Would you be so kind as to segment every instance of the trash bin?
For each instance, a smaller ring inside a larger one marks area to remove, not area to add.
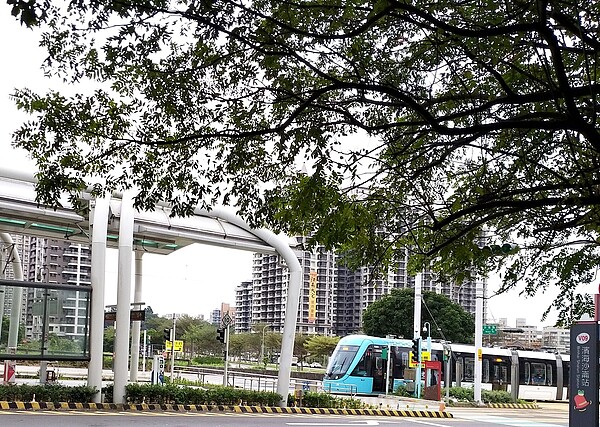
[[[46,371],[46,381],[47,383],[51,383],[55,382],[57,378],[55,370],[50,370]]]

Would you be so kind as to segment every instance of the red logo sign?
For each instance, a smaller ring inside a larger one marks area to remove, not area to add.
[[[585,344],[590,341],[590,335],[587,333],[580,333],[580,334],[576,336],[576,342],[579,344]]]

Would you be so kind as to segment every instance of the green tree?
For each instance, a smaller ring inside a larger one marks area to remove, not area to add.
[[[17,107],[34,116],[14,134],[14,144],[29,151],[38,164],[38,202],[56,206],[63,189],[75,194],[87,187],[84,177],[100,174],[106,182],[95,187],[96,192],[136,185],[136,207],[151,209],[159,199],[173,202],[173,215],[189,215],[197,205],[233,204],[251,223],[293,233],[310,234],[329,248],[340,247],[354,265],[384,266],[410,249],[412,271],[428,265],[459,283],[473,275],[505,267],[503,290],[520,285],[527,296],[557,283],[556,308],[590,301],[577,299],[577,286],[592,281],[599,261],[600,187],[600,139],[597,72],[599,2],[590,0],[501,2],[490,0],[408,2],[403,0],[326,2],[216,1],[66,2],[69,7],[54,7],[53,2],[10,1],[13,15],[27,26],[39,27],[47,54],[44,71],[68,82],[70,96],[53,90],[41,95],[25,89],[14,92]],[[488,257],[477,248],[483,234],[493,244],[519,239],[521,253],[507,258]],[[297,173],[296,167],[305,160],[308,173]],[[568,309],[560,320],[571,322]]]
[[[390,294],[383,297],[369,306],[363,313],[363,330],[365,334],[383,337],[389,334],[411,339],[413,335],[414,301],[414,289],[393,289]],[[424,325],[425,320],[431,324],[431,338],[436,339],[443,339],[458,343],[472,343],[474,338],[474,318],[459,305],[453,302],[445,296],[431,292],[423,292],[422,319]]]
[[[147,336],[151,344],[157,346],[165,346],[164,329],[172,329],[172,320],[158,315],[153,315],[144,322],[145,326],[147,330]]]
[[[10,316],[2,316],[2,327],[0,341],[2,343],[8,343],[8,339],[10,327]],[[20,342],[24,339],[25,335],[25,326],[19,322],[18,331],[18,341]]]
[[[251,342],[253,334],[245,333],[241,333],[237,334],[231,333],[229,336],[230,341],[229,344],[229,353],[231,356],[239,358],[249,350],[249,343]]]
[[[294,342],[293,355],[298,358],[298,365],[303,368],[304,364],[305,359],[308,354],[305,344],[309,339],[310,337],[307,335],[297,333],[295,336]]]
[[[340,337],[316,335],[309,338],[304,344],[305,348],[312,358],[321,358],[330,356],[333,352],[336,346],[339,341]]]
[[[103,340],[103,351],[105,352],[114,353],[115,331],[114,326],[110,326],[104,329]]]
[[[198,353],[206,355],[221,355],[224,349],[224,345],[217,340],[217,328],[213,325],[207,324],[202,326],[199,332],[198,339]]]

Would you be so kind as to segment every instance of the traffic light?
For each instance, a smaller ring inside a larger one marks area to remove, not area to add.
[[[164,340],[167,341],[171,341],[171,329],[164,329],[163,332]]]
[[[225,331],[223,328],[219,328],[218,330],[217,328],[217,340],[221,342],[221,343],[225,343]]]
[[[415,338],[414,340],[413,338],[412,349],[412,362],[415,363],[419,363],[420,361],[421,356],[420,351],[420,338]]]
[[[513,254],[519,251],[520,247],[516,244],[510,243],[503,243],[502,245],[494,244],[483,246],[481,249],[483,253],[487,256],[501,256]]]
[[[444,347],[443,352],[443,361],[445,361],[449,360],[451,353],[450,348],[446,347]]]

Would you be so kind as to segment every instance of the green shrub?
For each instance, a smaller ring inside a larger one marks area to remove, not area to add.
[[[512,403],[512,397],[510,393],[506,391],[498,390],[493,391],[491,390],[481,390],[481,397],[484,403]],[[463,401],[474,402],[474,388],[451,387],[449,391],[449,395],[459,401]]]
[[[108,385],[102,388],[103,400],[105,402],[112,402],[113,400],[113,392],[114,388],[112,384],[110,385]]]
[[[312,392],[308,391],[303,394],[301,405],[302,407],[317,408],[336,408],[359,409],[369,407],[365,403],[358,399],[337,397],[327,393]],[[292,393],[288,397],[288,406],[295,406],[301,404]]]
[[[192,363],[195,365],[214,365],[221,366],[225,363],[224,362],[222,357],[208,356],[201,356],[192,359]]]
[[[0,385],[0,400],[7,401],[19,401],[28,402],[32,401],[55,402],[82,402],[84,403],[91,402],[94,396],[97,392],[96,388],[85,386],[77,386],[73,387],[60,385],[61,384],[33,385],[22,384],[20,385]]]
[[[402,397],[412,397],[413,395],[413,393],[412,393],[407,390],[405,385],[399,385],[393,393],[395,395]]]
[[[497,390],[495,391],[486,390],[482,390],[482,398],[483,402],[488,403],[512,403],[512,397],[510,393],[506,391]]]
[[[449,395],[459,401],[465,401],[472,402],[474,399],[474,392],[473,388],[455,387],[451,387],[449,390]]]
[[[217,386],[212,386],[203,388],[189,387],[184,387],[170,384],[164,385],[138,384],[128,384],[126,387],[126,402],[134,404],[146,403],[149,404],[175,404],[200,405],[204,404],[211,405],[235,405],[242,404],[254,406],[274,406],[279,402],[280,398],[278,394],[271,392],[259,392],[229,387]]]

